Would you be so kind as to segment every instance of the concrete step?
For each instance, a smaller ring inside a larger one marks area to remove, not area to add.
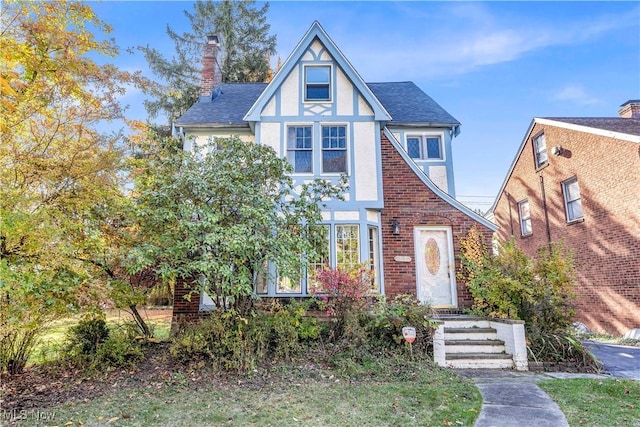
[[[445,357],[446,364],[448,367],[461,369],[512,369],[514,366],[511,355],[503,353],[492,354],[490,353],[447,353]]]
[[[477,359],[489,359],[493,360],[506,359],[511,359],[511,355],[504,353],[446,353],[445,360],[459,360],[466,359],[470,360]]]
[[[497,332],[495,328],[485,327],[456,328],[449,327],[445,327],[444,330],[445,336],[445,340],[495,340],[497,337]]]
[[[512,359],[454,359],[445,361],[445,366],[449,368],[460,369],[514,369],[514,364]]]
[[[457,316],[453,317],[444,317],[439,320],[444,321],[444,326],[454,328],[468,328],[485,327],[485,328],[490,326],[489,320],[484,318],[480,318],[471,316]]]
[[[445,340],[445,353],[505,353],[505,344],[503,341],[495,339],[475,340],[464,339],[462,340]]]

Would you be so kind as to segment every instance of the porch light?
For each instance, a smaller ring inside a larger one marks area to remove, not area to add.
[[[400,233],[400,224],[398,220],[394,219],[392,222],[392,234],[395,235],[399,235]]]

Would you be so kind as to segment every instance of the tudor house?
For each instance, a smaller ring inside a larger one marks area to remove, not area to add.
[[[458,242],[475,223],[489,243],[496,226],[455,200],[451,142],[460,130],[460,123],[412,82],[365,83],[318,22],[314,22],[270,83],[221,83],[215,59],[218,47],[216,38],[211,36],[204,48],[202,87],[199,101],[174,123],[174,132],[183,138],[185,151],[214,138],[236,135],[250,143],[269,145],[293,166],[293,179],[300,184],[319,177],[337,183],[343,173],[348,177],[348,190],[343,200],[327,200],[322,213],[322,225],[326,227],[330,266],[348,268],[368,260],[375,270],[375,290],[390,297],[407,292],[434,306],[452,309],[469,306],[472,300],[463,282],[455,280],[458,269]],[[300,281],[293,282],[274,278],[256,287],[255,293],[263,297],[303,297],[308,295],[307,280],[304,274]],[[174,302],[174,316],[192,316],[211,307],[207,294],[187,302],[184,287],[177,284]]]
[[[620,107],[619,117],[597,118],[534,118],[527,130],[496,200],[490,211],[499,227],[498,236],[502,239],[514,237],[518,246],[529,256],[535,255],[539,248],[561,240],[573,253],[578,279],[576,306],[577,318],[592,330],[614,333],[623,333],[630,329],[640,327],[640,99],[627,102]]]

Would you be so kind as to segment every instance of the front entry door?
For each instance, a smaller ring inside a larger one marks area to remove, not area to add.
[[[417,295],[420,302],[428,303],[435,307],[457,307],[457,301],[455,275],[455,267],[451,231],[450,227],[431,227],[423,226],[414,229],[417,288]]]

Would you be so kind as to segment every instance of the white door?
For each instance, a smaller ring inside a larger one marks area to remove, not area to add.
[[[451,231],[449,227],[424,227],[415,227],[414,231],[417,284],[417,296],[419,301],[431,304],[434,307],[457,307],[457,301],[455,275],[455,267]]]

